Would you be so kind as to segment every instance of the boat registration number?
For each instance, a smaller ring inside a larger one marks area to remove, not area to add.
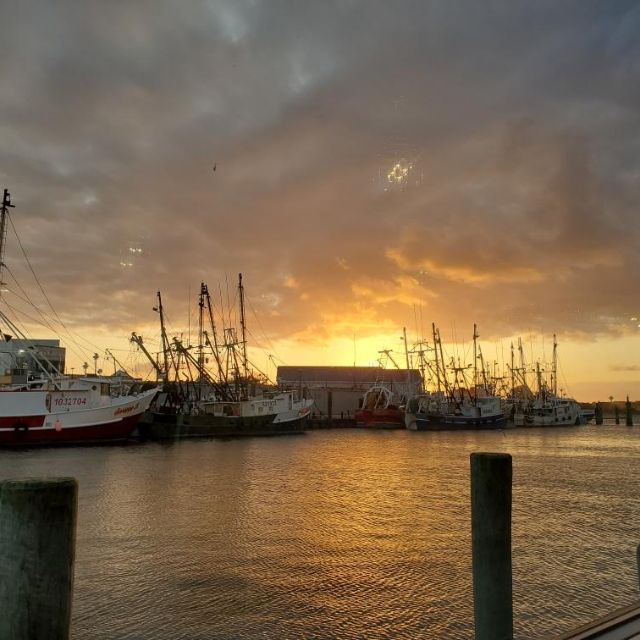
[[[84,396],[64,396],[60,397],[53,397],[53,407],[66,407],[86,405],[87,403],[87,398]]]

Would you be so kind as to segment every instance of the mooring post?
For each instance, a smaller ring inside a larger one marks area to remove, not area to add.
[[[632,405],[629,399],[629,396],[627,396],[626,405],[626,426],[633,426],[633,422]]]
[[[614,408],[615,418],[615,424],[618,425],[620,424],[620,415],[619,408],[616,404]]]
[[[508,454],[486,453],[472,453],[471,458],[471,494],[472,550],[475,634],[475,640],[513,640],[512,569],[511,544],[512,478],[512,457]]]
[[[72,478],[5,480],[0,483],[0,638],[15,640],[67,640],[69,636],[73,585],[77,502],[77,481]]]
[[[596,425],[602,425],[603,423],[603,408],[600,402],[597,402],[595,408],[595,421]]]

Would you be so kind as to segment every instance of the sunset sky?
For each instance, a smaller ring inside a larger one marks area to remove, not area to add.
[[[71,368],[108,346],[131,366],[139,357],[127,340],[134,330],[157,346],[156,290],[161,289],[172,331],[188,331],[190,294],[192,332],[200,283],[233,296],[238,272],[244,274],[254,361],[273,373],[273,363],[300,364],[373,364],[381,348],[400,350],[403,325],[411,340],[436,321],[445,341],[467,351],[476,321],[489,359],[501,358],[514,338],[521,335],[533,357],[550,356],[553,332],[558,335],[563,386],[581,401],[640,395],[640,5],[636,2],[317,1],[63,2],[2,0],[2,54],[0,58],[0,187],[12,191],[14,224],[43,289],[68,330],[83,336],[84,353],[61,331]],[[25,291],[5,272],[3,301],[32,337],[56,337],[34,323],[38,313],[19,300],[27,294],[45,312],[51,314],[10,227],[5,262]]]

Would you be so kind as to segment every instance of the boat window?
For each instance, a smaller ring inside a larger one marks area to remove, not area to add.
[[[101,383],[100,388],[101,397],[102,396],[109,396],[110,394],[110,385],[107,383]]]

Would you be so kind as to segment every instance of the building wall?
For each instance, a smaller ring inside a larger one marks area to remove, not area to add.
[[[59,347],[59,340],[43,339],[26,340],[18,339],[13,339],[6,342],[0,342],[0,374],[6,374],[12,370],[26,370],[31,373],[38,373],[42,371],[33,357],[40,355],[39,360],[44,368],[53,373],[53,368],[45,361],[48,360],[59,372],[64,372],[66,351],[64,347]]]

